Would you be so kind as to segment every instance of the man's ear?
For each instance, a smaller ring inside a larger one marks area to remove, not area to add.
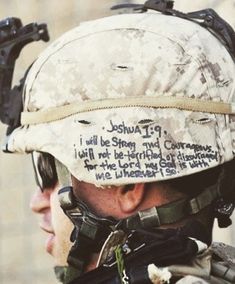
[[[121,187],[118,190],[118,200],[119,206],[122,212],[126,214],[129,214],[134,212],[139,207],[142,202],[144,198],[144,190],[145,184],[143,183],[139,183],[137,184],[133,184]]]

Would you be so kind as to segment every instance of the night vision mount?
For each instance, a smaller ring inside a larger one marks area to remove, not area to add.
[[[1,122],[8,125],[7,134],[8,135],[17,127],[20,125],[20,115],[23,107],[22,96],[22,92],[25,79],[26,75],[21,79],[19,85],[12,87],[12,80],[16,61],[23,47],[32,42],[42,40],[46,42],[49,41],[49,37],[46,24],[39,24],[33,23],[23,26],[21,20],[17,18],[7,18],[7,19],[0,21],[0,118]]]
[[[123,9],[132,9],[137,12],[146,12],[149,10],[154,10],[162,13],[168,15],[174,16],[195,22],[199,24],[207,29],[215,35],[225,46],[228,50],[235,62],[235,33],[232,27],[223,19],[212,9],[206,9],[188,13],[184,13],[173,9],[174,5],[174,1],[166,0],[147,0],[143,5],[137,4],[131,4],[131,3],[116,5],[111,8],[112,10]]]

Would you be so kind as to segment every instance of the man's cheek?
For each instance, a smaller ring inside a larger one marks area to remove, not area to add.
[[[67,257],[72,244],[70,241],[70,235],[72,231],[73,227],[72,223],[64,213],[60,206],[58,199],[58,194],[56,193],[51,195],[51,201],[52,223],[52,224],[55,234],[55,244],[53,252],[53,256],[55,257],[55,261],[56,265],[67,265]]]
[[[69,237],[73,227],[72,223],[69,219],[64,213],[61,207],[60,206],[58,198],[58,193],[56,192],[51,195],[51,206],[52,224],[56,233],[57,233],[61,232],[62,236],[63,234]]]

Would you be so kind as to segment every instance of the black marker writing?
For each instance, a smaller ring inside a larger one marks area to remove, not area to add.
[[[139,126],[138,125],[136,126],[126,126],[124,122],[123,122],[120,124],[116,124],[111,121],[113,120],[108,121],[110,122],[110,129],[107,129],[107,132],[115,132],[121,134],[132,134],[137,133],[141,134],[141,130]]]

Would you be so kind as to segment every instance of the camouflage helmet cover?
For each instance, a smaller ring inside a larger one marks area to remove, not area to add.
[[[37,151],[48,152],[65,165],[77,179],[98,185],[115,185],[168,179],[191,174],[211,168],[234,158],[234,116],[231,111],[235,93],[235,64],[223,44],[212,34],[197,24],[185,20],[156,13],[145,14],[118,15],[85,23],[65,34],[45,50],[31,68],[26,81],[24,93],[25,98],[22,126],[14,131],[8,142],[9,150],[15,152],[26,152]]]

